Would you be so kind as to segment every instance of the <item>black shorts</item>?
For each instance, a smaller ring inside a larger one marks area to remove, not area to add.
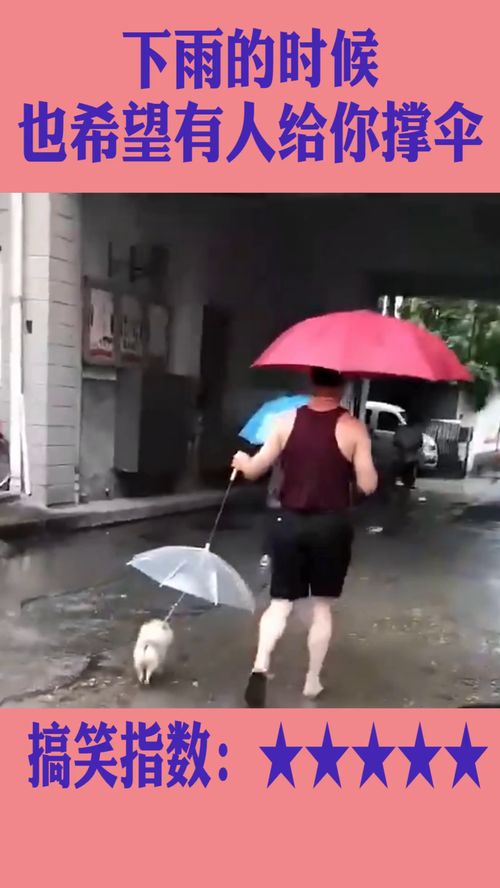
[[[271,556],[272,562],[271,597],[293,601],[311,596],[329,598],[339,598],[342,593],[345,579],[350,564],[353,535],[353,529],[347,515],[339,513],[299,513],[280,510],[274,517],[271,538]]]

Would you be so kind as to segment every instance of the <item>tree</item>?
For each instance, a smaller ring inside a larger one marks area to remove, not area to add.
[[[476,409],[482,408],[492,388],[500,378],[500,306],[468,300],[453,301],[449,300],[412,298],[404,301],[400,316],[423,326],[431,332],[438,334],[455,353],[461,362],[467,366],[474,378],[473,386]]]

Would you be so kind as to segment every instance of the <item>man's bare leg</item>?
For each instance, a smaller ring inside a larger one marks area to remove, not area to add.
[[[269,669],[271,657],[275,647],[285,630],[287,621],[293,607],[292,603],[283,599],[273,599],[261,618],[259,628],[258,648],[252,672],[245,695],[245,700],[250,707],[261,708],[265,705],[266,675]]]
[[[303,694],[308,697],[314,699],[324,690],[320,680],[321,672],[331,639],[333,623],[331,608],[331,603],[328,599],[314,598],[313,603],[313,616],[308,636],[309,666],[304,687]]]

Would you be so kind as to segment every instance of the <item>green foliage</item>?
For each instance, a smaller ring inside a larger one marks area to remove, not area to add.
[[[438,334],[457,355],[461,362],[468,367],[474,378],[473,387],[477,410],[482,407],[491,389],[500,378],[500,306],[493,304],[462,300],[456,301],[413,298],[405,300],[401,312],[401,317],[422,325],[432,332]]]

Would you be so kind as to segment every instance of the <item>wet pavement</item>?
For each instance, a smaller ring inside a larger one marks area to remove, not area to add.
[[[500,702],[500,485],[421,482],[407,513],[393,513],[391,522],[376,503],[360,511],[354,559],[344,595],[336,610],[335,638],[325,668],[326,693],[314,704],[300,696],[306,665],[307,603],[295,613],[273,659],[274,678],[269,685],[268,706],[397,707],[441,707]],[[212,608],[194,599],[184,599],[172,621],[176,640],[166,673],[147,689],[138,687],[132,668],[132,650],[138,628],[145,619],[165,615],[176,594],[159,588],[125,565],[135,552],[169,543],[204,545],[214,514],[203,512],[112,528],[12,542],[0,566],[0,706],[165,707],[241,707],[242,693],[254,654],[257,617],[223,608]],[[241,572],[256,594],[259,612],[268,603],[265,579],[259,569],[263,531],[261,512],[239,506],[228,509],[214,548]],[[368,532],[379,525],[386,527],[383,533]]]

